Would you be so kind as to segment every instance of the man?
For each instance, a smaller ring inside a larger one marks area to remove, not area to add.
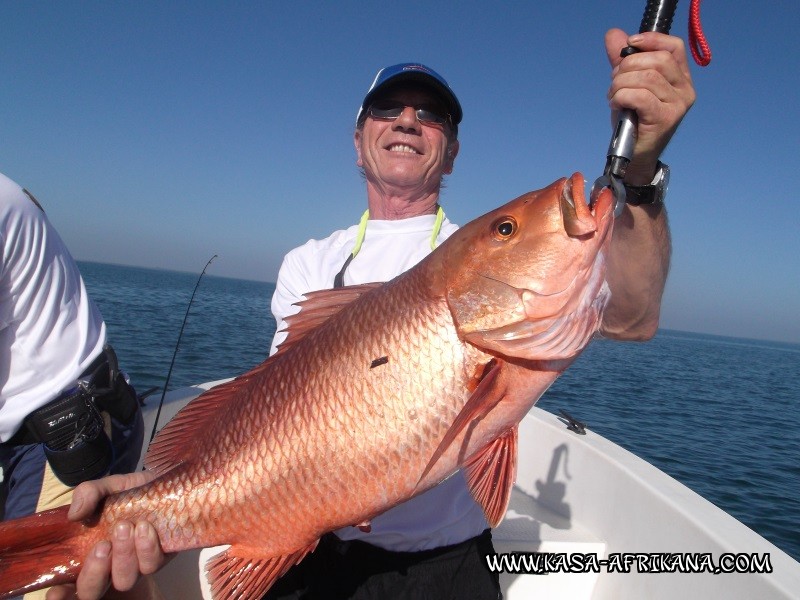
[[[437,206],[442,177],[452,171],[458,151],[457,128],[462,116],[458,100],[443,78],[422,65],[398,66],[380,72],[361,105],[354,140],[358,163],[366,177],[368,212],[359,225],[289,252],[282,266],[272,307],[279,324],[292,311],[291,304],[309,290],[389,279],[415,264],[456,229]],[[457,475],[431,491],[374,519],[369,533],[350,527],[324,538],[317,553],[273,588],[272,595],[299,593],[310,585],[312,593],[337,597],[345,593],[361,597],[414,597],[422,588],[435,596],[458,596],[468,590],[469,597],[497,597],[497,582],[487,571],[476,568],[492,544],[479,508],[469,497],[461,477]],[[610,30],[605,45],[614,71],[609,96],[612,109],[629,108],[638,111],[638,141],[624,183],[633,186],[651,186],[637,191],[660,200],[664,170],[658,159],[695,97],[682,40],[652,32],[629,37],[619,30]],[[669,260],[669,235],[662,203],[626,206],[615,227],[607,278],[613,294],[602,324],[603,335],[619,339],[648,339],[656,330]],[[150,573],[164,562],[154,530],[146,523],[136,523],[137,536],[100,543],[87,558],[77,584],[83,599],[99,597],[111,581],[117,589],[129,589],[139,572]],[[142,481],[113,477],[82,489],[70,516],[76,519],[89,515],[101,496]],[[620,59],[620,50],[629,43],[645,51]],[[50,599],[70,597],[64,590]]]
[[[73,489],[78,483],[112,473],[125,473],[135,469],[141,449],[143,434],[142,416],[135,394],[118,370],[113,350],[106,345],[106,328],[99,311],[88,296],[76,264],[35,198],[9,179],[0,174],[0,469],[0,518],[8,520],[70,503]]]

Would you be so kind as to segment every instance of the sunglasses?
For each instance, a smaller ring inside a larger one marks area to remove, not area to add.
[[[402,102],[387,100],[381,100],[373,103],[367,111],[370,116],[376,119],[387,120],[395,120],[400,116],[407,105]],[[443,125],[450,122],[450,115],[425,106],[413,107],[415,111],[417,119],[422,123],[439,125]]]

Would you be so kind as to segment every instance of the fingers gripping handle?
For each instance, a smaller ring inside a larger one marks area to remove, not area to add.
[[[624,177],[625,168],[632,157],[636,139],[636,116],[634,111],[626,109],[622,111],[610,143],[607,155],[609,160],[616,156],[625,159],[624,165],[618,160],[615,165],[606,164],[616,169],[609,174],[618,175]],[[639,29],[640,33],[652,31],[668,34],[671,27],[677,5],[677,0],[648,0]],[[639,51],[636,47],[628,46],[622,50],[621,56],[625,57]],[[617,172],[621,169],[621,173]]]
[[[592,191],[592,200],[601,188],[608,186],[612,188],[615,196],[615,214],[619,215],[625,203],[625,190],[621,182],[624,177],[628,165],[632,157],[636,142],[637,122],[636,112],[629,109],[623,109],[620,113],[607,152],[607,158],[603,176],[596,181]],[[677,5],[677,0],[648,0],[639,29],[640,33],[651,31],[663,33],[669,33]],[[622,50],[621,56],[625,57],[640,51],[636,47],[628,46]]]

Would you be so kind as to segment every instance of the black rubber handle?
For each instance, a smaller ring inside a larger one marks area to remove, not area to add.
[[[646,6],[640,27],[639,32],[642,33],[649,31],[653,31],[666,34],[669,33],[677,6],[678,0],[649,0]]]
[[[639,29],[639,33],[651,31],[668,34],[670,30],[677,6],[678,0],[648,0],[645,9]],[[640,51],[634,47],[628,46],[622,50],[621,55],[623,57]]]

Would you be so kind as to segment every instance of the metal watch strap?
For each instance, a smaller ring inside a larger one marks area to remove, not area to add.
[[[657,162],[657,170],[651,184],[643,186],[624,185],[626,193],[626,203],[634,206],[645,205],[655,205],[663,203],[669,179],[669,168],[665,163]]]

